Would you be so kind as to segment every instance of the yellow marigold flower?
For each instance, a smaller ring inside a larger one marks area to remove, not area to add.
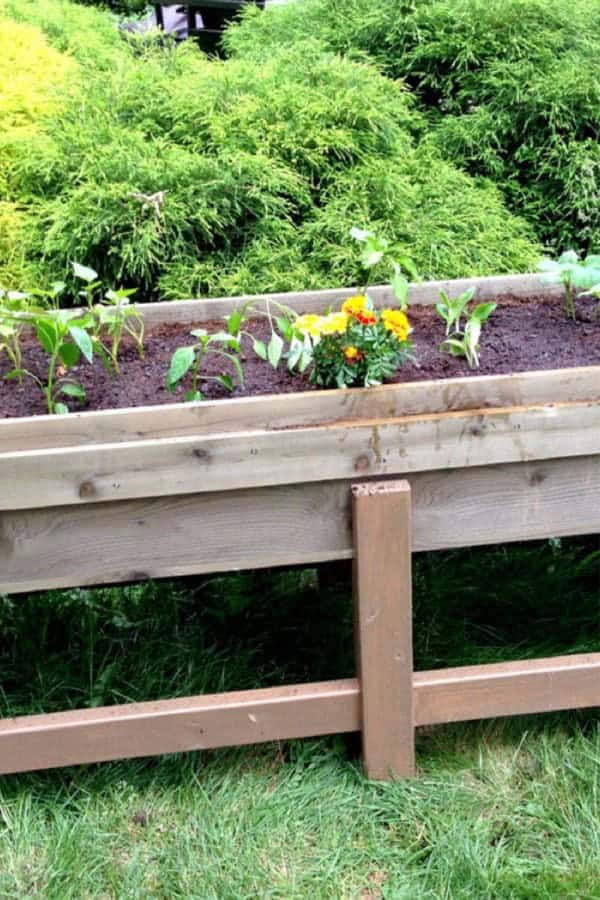
[[[345,357],[348,361],[353,361],[357,359],[362,355],[360,351],[357,347],[353,346],[349,346],[344,349],[344,353]]]
[[[347,299],[342,305],[342,311],[348,315],[357,315],[357,313],[364,311],[367,307],[367,300],[366,295],[356,295]]]
[[[386,329],[392,332],[399,341],[406,340],[412,329],[405,313],[400,310],[384,309],[381,313],[381,319]]]
[[[294,324],[296,329],[302,333],[314,337],[320,337],[324,321],[324,317],[316,314],[305,314],[298,317]]]
[[[321,334],[326,335],[341,334],[346,331],[348,324],[348,315],[344,311],[332,313],[330,314],[323,319]]]

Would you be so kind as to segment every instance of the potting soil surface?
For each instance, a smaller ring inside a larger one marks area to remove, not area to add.
[[[561,300],[537,297],[503,298],[484,328],[480,344],[480,368],[470,369],[465,359],[440,352],[439,347],[445,336],[445,325],[432,306],[412,306],[409,311],[416,362],[406,364],[391,381],[399,383],[435,379],[600,365],[600,319],[594,319],[596,300],[579,297],[577,322],[566,320]],[[83,361],[68,373],[85,387],[86,399],[83,404],[71,398],[63,398],[72,411],[134,407],[181,402],[189,385],[188,378],[174,395],[166,390],[165,377],[173,352],[179,347],[194,343],[189,333],[193,326],[165,325],[146,334],[144,358],[140,358],[134,346],[124,341],[120,351],[120,377],[111,377],[98,357],[91,365]],[[277,371],[253,353],[249,339],[244,340],[242,358],[245,384],[230,393],[215,381],[200,384],[203,394],[209,399],[316,390],[307,376],[291,375],[283,362]],[[5,354],[0,359],[0,417],[20,417],[47,413],[45,401],[38,387],[27,377],[21,383],[1,378],[12,368]],[[44,380],[47,369],[47,356],[34,340],[28,338],[23,345],[23,366]],[[202,366],[205,374],[233,373],[233,367],[225,361],[212,357]],[[255,336],[267,341],[270,333],[266,319],[255,319],[244,326]],[[223,321],[217,321],[200,326],[213,330],[223,330]]]

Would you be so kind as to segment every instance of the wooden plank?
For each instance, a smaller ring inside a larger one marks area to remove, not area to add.
[[[368,389],[333,390],[194,403],[91,412],[73,413],[67,417],[41,416],[0,420],[0,453],[28,450],[184,436],[204,436],[212,432],[223,433],[251,430],[271,430],[357,420],[469,410],[600,400],[600,365],[580,368],[500,375],[467,377],[389,385]]]
[[[4,774],[76,764],[254,743],[267,741],[354,731],[359,728],[359,689],[355,679],[344,680],[122,705],[0,720],[0,773]]]
[[[306,564],[353,557],[349,481],[300,485],[59,508],[0,513],[0,592],[15,593],[26,591],[285,565]],[[600,456],[421,473],[410,477],[413,501],[413,550],[417,551],[600,532]]]
[[[250,300],[255,308],[264,310],[268,301],[280,303],[299,313],[320,312],[331,305],[336,305],[358,291],[357,287],[341,288],[282,293],[249,295],[235,297],[161,302],[150,304],[141,304],[137,307],[143,314],[147,327],[165,323],[196,324],[224,317]],[[536,273],[498,276],[486,276],[460,279],[423,282],[411,285],[409,291],[409,303],[417,305],[431,305],[439,300],[439,292],[441,288],[454,297],[469,288],[475,288],[477,301],[496,300],[505,295],[516,297],[527,297],[533,294],[559,298],[565,294],[561,286],[542,285]],[[377,285],[368,290],[376,307],[398,304],[389,285]]]
[[[360,687],[356,679],[148,702],[0,720],[0,773],[5,774],[59,766],[309,736],[356,731],[361,727]],[[600,706],[600,654],[581,655],[414,673],[414,725],[423,725],[490,717]]]
[[[541,407],[521,407],[343,423],[332,426],[187,437],[0,454],[0,509],[12,510],[227,490],[368,476],[401,475],[417,472],[600,453],[600,403],[583,403]]]
[[[485,718],[600,706],[600,653],[593,653],[533,660],[446,669],[415,673],[414,683],[415,725],[433,724]]]
[[[414,775],[415,763],[413,713],[412,601],[411,512],[410,487],[406,481],[365,483],[353,486],[354,570],[355,623],[358,675],[360,687],[363,759],[368,778],[383,780]]]

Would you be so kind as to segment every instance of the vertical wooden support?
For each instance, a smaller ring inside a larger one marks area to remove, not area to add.
[[[411,503],[410,486],[406,481],[353,485],[354,569],[355,622],[358,674],[361,691],[363,758],[366,773],[369,778],[384,780],[415,775],[414,749],[413,696],[411,544]]]

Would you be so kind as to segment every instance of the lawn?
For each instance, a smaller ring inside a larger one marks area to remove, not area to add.
[[[187,754],[3,778],[0,793],[0,896],[12,897],[349,898],[600,898],[600,722],[594,710],[425,729],[417,735],[419,778],[413,782],[369,783],[361,775],[357,736],[280,743],[244,749]],[[270,572],[112,589],[53,592],[4,602],[2,620],[3,715],[264,685],[352,675],[351,584],[345,566],[320,570]],[[417,556],[415,564],[415,654],[418,668],[600,649],[600,548],[593,538]]]

